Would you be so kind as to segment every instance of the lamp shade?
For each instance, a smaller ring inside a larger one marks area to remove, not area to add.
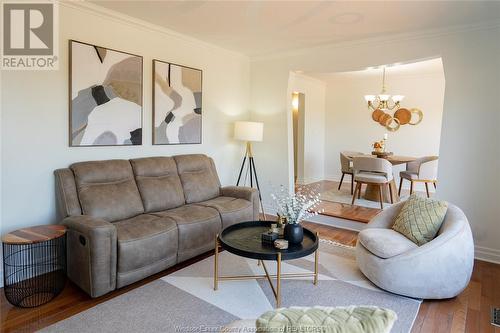
[[[257,122],[237,121],[239,122],[235,122],[234,133],[234,137],[236,140],[249,141],[263,141],[263,123]]]

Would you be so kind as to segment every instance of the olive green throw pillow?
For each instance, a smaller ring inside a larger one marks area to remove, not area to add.
[[[445,202],[418,196],[417,194],[412,194],[404,204],[401,210],[397,216],[393,225],[392,229],[400,233],[415,243],[420,246],[434,239],[440,228],[446,214],[448,204]]]
[[[266,312],[256,320],[257,332],[274,333],[292,332],[297,333],[308,333],[312,332],[325,333],[389,333],[398,316],[394,311],[372,306],[329,307],[322,307],[318,306],[313,308],[300,307],[282,308]]]

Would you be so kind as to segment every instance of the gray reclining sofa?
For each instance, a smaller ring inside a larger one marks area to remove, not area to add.
[[[213,160],[205,155],[180,155],[171,157],[155,157],[127,160],[94,161],[75,163],[68,168],[55,170],[55,177],[59,211],[63,218],[62,223],[68,227],[67,246],[68,277],[92,297],[97,297],[161,271],[178,263],[213,249],[215,235],[225,227],[238,222],[258,219],[258,191],[252,188],[231,186],[221,187]]]

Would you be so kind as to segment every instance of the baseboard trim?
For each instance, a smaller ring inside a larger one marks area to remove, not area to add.
[[[484,247],[479,246],[475,246],[475,258],[478,260],[489,262],[497,264],[500,264],[500,250]]]
[[[340,182],[341,176],[342,175],[326,175],[325,178],[325,180],[331,181]],[[346,178],[346,177],[350,177],[350,175],[348,175],[345,177],[344,181]],[[348,179],[349,181],[350,183],[350,178]]]

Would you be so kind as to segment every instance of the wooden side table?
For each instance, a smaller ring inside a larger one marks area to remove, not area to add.
[[[43,225],[17,230],[2,236],[3,250],[4,291],[6,298],[11,304],[21,307],[34,307],[48,302],[56,296],[63,290],[66,280],[66,227],[61,225]]]

